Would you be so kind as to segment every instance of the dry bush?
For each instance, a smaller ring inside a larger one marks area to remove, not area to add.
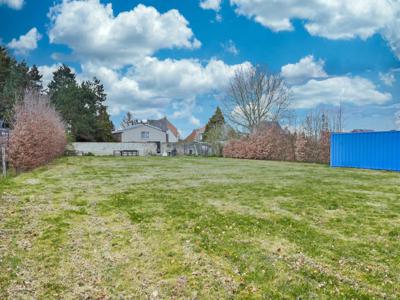
[[[50,104],[48,98],[33,91],[26,92],[22,103],[16,105],[13,125],[10,137],[8,150],[10,163],[18,171],[29,170],[45,164],[57,157],[63,154],[67,142],[64,124],[60,116]]]
[[[230,140],[224,147],[223,153],[225,157],[240,158],[253,159],[268,160],[291,161],[295,160],[294,149],[292,143],[291,135],[277,126],[272,126],[268,128],[260,128],[248,137],[237,140]]]
[[[322,131],[318,137],[311,136],[307,136],[304,132],[298,133],[295,144],[295,151],[296,161],[303,162],[323,163],[327,164],[330,160],[330,132],[326,131]]]
[[[267,160],[288,161],[310,162],[319,163],[329,163],[330,159],[330,131],[323,131],[316,136],[308,136],[303,131],[297,134],[293,134],[282,129],[278,126],[269,126],[271,127],[258,129],[252,134],[247,137],[228,141],[224,146],[223,153],[224,157]]]
[[[301,133],[297,135],[295,145],[295,156],[297,161],[302,162],[308,162],[309,160],[309,141],[305,135],[304,133]]]
[[[323,131],[321,134],[319,144],[319,149],[320,151],[319,156],[319,160],[318,162],[322,163],[329,164],[330,160],[330,132],[326,131]]]

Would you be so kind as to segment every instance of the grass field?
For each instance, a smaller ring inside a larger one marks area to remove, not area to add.
[[[115,158],[73,157],[61,159],[46,167],[0,182],[0,299],[63,298],[73,299],[178,298],[220,299],[243,298],[318,298],[389,298],[400,298],[400,173],[341,169],[334,169],[321,165],[208,158]]]

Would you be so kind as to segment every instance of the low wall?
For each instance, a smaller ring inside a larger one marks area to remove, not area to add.
[[[178,143],[163,143],[161,147],[161,151],[163,154],[166,153],[169,155],[185,155],[206,156],[210,156],[214,155],[214,152],[211,145],[207,143],[201,142],[180,142]]]
[[[129,150],[138,150],[140,156],[150,155],[157,154],[157,147],[156,143],[108,143],[86,142],[77,142],[72,144],[75,151],[85,154],[92,153],[92,154],[102,156],[113,155],[114,151]]]

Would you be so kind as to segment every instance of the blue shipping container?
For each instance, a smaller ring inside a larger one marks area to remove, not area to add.
[[[331,167],[349,167],[369,169],[389,170],[394,171],[400,171],[400,131],[390,131],[386,132],[371,132],[349,133],[333,133],[331,136]]]

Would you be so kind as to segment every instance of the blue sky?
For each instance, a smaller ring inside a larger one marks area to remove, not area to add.
[[[400,4],[398,0],[313,1],[291,0],[274,1],[238,0],[217,0],[91,1],[0,0],[0,39],[18,58],[39,66],[47,82],[58,63],[66,63],[75,69],[79,81],[96,75],[104,83],[108,96],[109,111],[117,128],[124,113],[128,110],[141,119],[168,116],[185,136],[194,128],[205,124],[223,96],[224,90],[235,69],[243,65],[265,64],[272,72],[281,72],[292,89],[294,110],[301,119],[307,111],[320,107],[331,109],[341,104],[344,109],[346,129],[367,128],[378,130],[396,129],[395,115],[400,109]]]

